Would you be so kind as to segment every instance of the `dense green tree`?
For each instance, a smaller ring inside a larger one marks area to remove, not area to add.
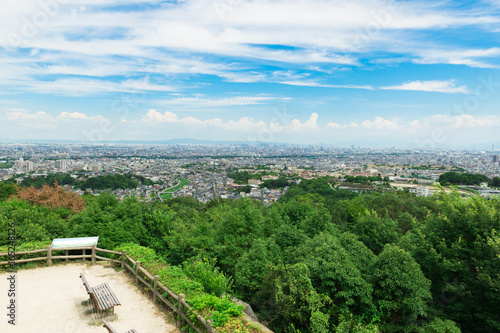
[[[11,226],[15,225],[15,233],[16,245],[20,245],[24,243],[41,241],[50,243],[55,238],[61,238],[66,234],[67,222],[57,211],[47,208],[38,206],[34,206],[24,201],[14,200],[0,203],[0,245],[7,244],[7,233]]]
[[[343,247],[339,238],[326,233],[322,233],[303,244],[297,252],[297,259],[306,264],[310,271],[311,278],[317,291],[322,294],[326,295],[333,301],[329,311],[333,318],[337,318],[340,314],[348,312],[357,314],[368,313],[373,310],[372,287],[362,272],[365,268],[357,267],[362,262],[358,259],[353,259],[350,252]]]
[[[255,294],[261,287],[262,282],[265,277],[278,261],[281,255],[279,247],[270,239],[256,239],[254,240],[250,249],[242,254],[236,265],[235,280],[235,290],[239,298],[251,300]]]
[[[283,187],[289,186],[289,184],[288,180],[284,177],[281,177],[275,180],[268,179],[270,180],[265,180],[263,184],[260,186],[265,187],[272,189],[285,188]]]
[[[147,237],[147,231],[143,224],[144,216],[144,210],[141,203],[134,198],[127,198],[122,202],[118,201],[115,197],[109,194],[102,192],[97,199],[93,201],[88,205],[87,209],[74,215],[69,221],[70,227],[69,231],[72,237],[79,237],[100,236],[99,242],[100,246],[110,249],[115,247],[123,243],[133,243],[142,245],[146,245]]]
[[[278,264],[270,271],[263,282],[263,286],[256,296],[256,299],[261,300],[256,307],[260,312],[264,314],[269,326],[276,332],[295,332],[299,331],[312,332],[329,332],[329,321],[330,317],[327,311],[330,301],[328,296],[318,293],[313,286],[313,284],[308,267],[302,263],[298,263],[293,265],[288,265]]]
[[[114,190],[119,189],[132,189],[137,187],[140,183],[139,181],[134,179],[138,176],[128,174],[124,175],[116,174],[118,175],[108,175],[88,178],[87,180],[75,183],[74,186],[83,190],[87,189],[98,190],[110,189]]]
[[[13,195],[17,194],[18,190],[17,186],[16,186],[13,184],[6,184],[2,182],[0,182],[0,202],[7,200],[7,199]]]
[[[500,187],[500,177],[495,177],[491,180],[490,185],[490,186],[495,187]]]
[[[326,231],[332,232],[336,228],[331,221],[332,219],[328,209],[326,208],[324,199],[319,194],[307,194],[309,195],[300,196],[281,204],[277,204],[276,209],[280,210],[280,214],[285,217],[285,222],[298,227],[302,230],[309,236],[313,236],[321,232]]]
[[[427,315],[428,306],[427,304],[431,299],[431,294],[430,289],[431,281],[425,277],[420,267],[411,256],[410,253],[392,244],[387,244],[375,260],[371,268],[371,279],[377,304],[383,320],[386,324],[386,329],[397,331],[405,330],[405,327],[415,325],[418,318]]]
[[[32,176],[26,178],[22,181],[20,185],[24,187],[30,187],[32,186],[38,189],[45,185],[53,186],[56,182],[60,185],[71,185],[75,183],[75,179],[70,175],[66,173],[58,173],[56,174],[52,174],[45,176],[32,177]]]
[[[401,235],[398,231],[398,223],[389,218],[381,218],[375,213],[361,217],[351,225],[351,231],[358,236],[361,241],[376,254],[380,253],[384,247],[385,244],[396,242]]]
[[[344,177],[345,181],[352,183],[363,184],[367,184],[374,181],[381,181],[384,179],[379,175],[377,176],[346,176]]]
[[[214,242],[213,249],[214,257],[218,258],[220,267],[231,276],[235,276],[235,270],[236,264],[240,256],[251,247],[254,239],[264,236],[265,220],[261,208],[258,203],[247,199],[240,199],[235,201],[233,205],[220,205],[206,212],[207,213],[214,228]]]
[[[443,312],[446,317],[458,323],[464,332],[492,332],[500,330],[500,314],[495,310],[500,302],[500,275],[500,260],[492,243],[488,241],[500,227],[499,200],[492,201],[476,196],[463,200],[457,192],[450,195],[441,194],[437,199],[441,212],[437,215],[430,215],[424,225],[420,226],[400,240],[400,245],[410,250],[413,256],[421,266],[425,274],[432,282],[432,290],[436,311]]]
[[[161,276],[168,278],[174,289],[186,283],[196,287],[197,292],[208,291],[210,302],[220,298],[214,296],[228,291],[250,303],[260,318],[276,332],[423,332],[455,333],[460,332],[496,332],[500,331],[500,223],[500,200],[477,197],[463,198],[457,193],[448,194],[442,193],[426,198],[403,192],[357,194],[334,189],[332,178],[321,178],[296,184],[276,203],[268,207],[249,199],[231,200],[219,199],[203,204],[191,198],[176,198],[148,204],[129,197],[121,201],[109,194],[83,195],[86,208],[71,217],[56,208],[44,207],[17,200],[0,202],[0,245],[6,244],[7,230],[12,223],[16,224],[17,242],[20,247],[43,246],[58,237],[100,236],[99,246],[112,249],[124,243],[139,256],[155,251],[155,262],[162,263]],[[124,177],[137,182],[146,180]],[[6,185],[0,185],[0,195]],[[229,286],[234,279],[233,291]]]
[[[482,182],[490,182],[489,178],[484,175],[480,174],[461,173],[453,172],[447,172],[439,176],[439,181],[441,185],[449,183],[456,185],[478,185]]]

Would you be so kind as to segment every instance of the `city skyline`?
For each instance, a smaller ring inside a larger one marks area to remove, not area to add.
[[[0,141],[65,140],[95,143],[120,140],[147,141],[179,139],[302,144],[361,144],[365,146],[398,146],[424,148],[489,146],[500,143],[500,92],[499,1],[417,1],[407,2],[375,0],[371,1],[249,1],[236,0],[190,1],[30,0],[11,4],[1,12],[0,45],[2,51],[0,67]]]

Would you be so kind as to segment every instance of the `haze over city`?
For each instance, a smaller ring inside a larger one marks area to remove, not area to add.
[[[499,1],[413,1],[409,2],[379,1],[254,1],[226,0],[204,1],[120,1],[110,0],[42,1],[28,0],[8,3],[0,12],[0,45],[1,49],[0,76],[0,141],[67,140],[90,142],[129,140],[141,141],[185,139],[278,143],[416,147],[421,148],[459,147],[487,149],[500,141],[498,105],[499,99]]]

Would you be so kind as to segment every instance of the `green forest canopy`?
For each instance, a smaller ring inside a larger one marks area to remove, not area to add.
[[[127,247],[137,255],[149,253],[146,260],[159,261],[151,266],[162,270],[160,263],[168,264],[170,268],[164,273],[175,287],[201,291],[190,299],[195,304],[210,304],[213,316],[223,290],[250,303],[262,322],[278,332],[500,332],[500,199],[489,200],[478,196],[463,198],[455,192],[450,194],[440,193],[432,197],[420,197],[402,192],[359,194],[330,188],[331,179],[303,180],[300,185],[294,186],[276,203],[268,207],[249,199],[228,200],[220,199],[203,204],[191,198],[178,198],[147,204],[130,197],[122,201],[109,194],[85,197],[87,208],[66,218],[53,209],[34,206],[18,201],[7,201],[3,195],[0,205],[0,245],[5,245],[8,225],[15,221],[18,245],[48,244],[53,238],[68,237],[100,236],[100,247],[111,249]],[[175,277],[189,276],[192,285],[181,284]],[[222,320],[218,322],[223,327],[227,321]]]
[[[56,180],[59,185],[70,185],[84,190],[89,188],[93,190],[114,189],[133,189],[140,185],[152,185],[157,184],[153,181],[140,175],[130,174],[125,174],[123,175],[119,174],[94,177],[90,177],[83,181],[76,181],[70,174],[64,173],[57,173],[53,174],[50,174],[46,176],[39,176],[35,177],[31,176],[27,177],[21,181],[20,185],[26,187],[32,186],[36,188],[40,188],[45,184],[52,186]],[[12,183],[16,180],[12,179],[8,183]]]
[[[478,185],[483,182],[491,183],[491,180],[487,176],[479,174],[463,173],[451,172],[447,172],[439,176],[439,181],[442,186],[448,183],[456,185]]]

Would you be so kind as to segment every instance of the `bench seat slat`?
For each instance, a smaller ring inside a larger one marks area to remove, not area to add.
[[[118,333],[107,321],[103,319],[103,327],[105,327],[108,331],[110,333]],[[138,333],[137,330],[133,329],[130,330],[125,333]]]
[[[88,294],[91,299],[94,303],[95,307],[100,311],[103,311],[112,308],[117,305],[122,305],[118,299],[111,289],[108,283],[103,283],[98,285],[94,287],[90,287],[90,286],[83,273],[80,273],[80,277],[82,280]]]
[[[93,293],[97,301],[99,310],[106,310],[117,305],[121,305],[119,301],[112,291],[107,283],[103,283],[92,288]]]

